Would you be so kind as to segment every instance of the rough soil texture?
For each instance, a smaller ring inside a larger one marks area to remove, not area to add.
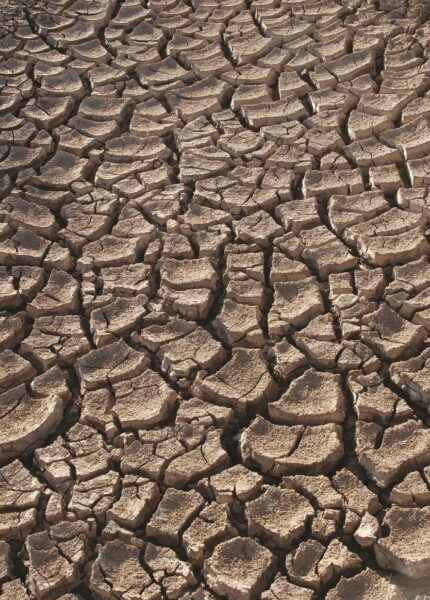
[[[430,595],[430,3],[417,0],[4,0],[0,12],[0,600],[426,600]]]

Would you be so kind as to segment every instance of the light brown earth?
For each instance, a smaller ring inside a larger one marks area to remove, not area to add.
[[[0,600],[430,600],[430,5],[428,0],[4,0],[0,5]]]

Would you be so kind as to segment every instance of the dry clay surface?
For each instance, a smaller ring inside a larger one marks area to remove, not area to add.
[[[0,5],[0,600],[428,600],[430,596],[430,235],[430,6],[413,0],[8,0]]]

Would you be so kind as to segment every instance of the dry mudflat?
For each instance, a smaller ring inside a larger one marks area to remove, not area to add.
[[[426,0],[8,0],[0,8],[0,600],[429,600],[430,592],[430,8]]]

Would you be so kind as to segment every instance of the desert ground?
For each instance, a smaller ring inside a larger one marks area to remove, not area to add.
[[[430,4],[412,0],[5,0],[0,9],[0,600],[425,600],[430,598],[430,75]]]

